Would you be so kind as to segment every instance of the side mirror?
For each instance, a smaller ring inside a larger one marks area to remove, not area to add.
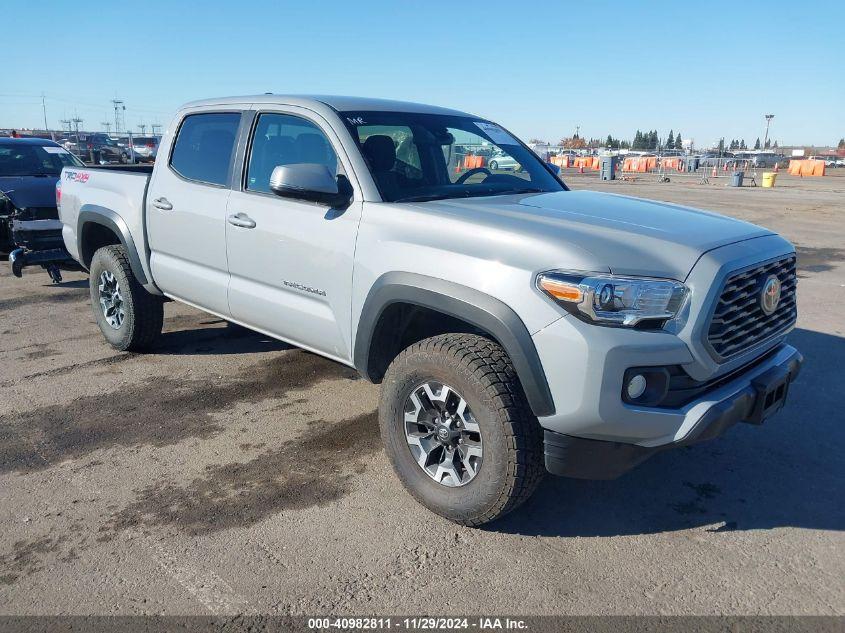
[[[326,165],[311,163],[299,163],[288,165],[281,165],[274,168],[270,178],[270,188],[277,196],[320,203],[333,207],[342,207],[348,205],[352,196],[352,187],[344,176],[335,177]]]

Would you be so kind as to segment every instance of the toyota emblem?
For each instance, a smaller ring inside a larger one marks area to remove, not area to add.
[[[760,304],[761,308],[766,315],[771,315],[777,309],[781,296],[781,282],[776,276],[772,275],[767,278],[763,285],[760,297]]]

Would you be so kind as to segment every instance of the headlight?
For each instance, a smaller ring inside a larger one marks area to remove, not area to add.
[[[683,305],[688,293],[686,286],[678,281],[649,278],[625,277],[604,274],[550,271],[539,274],[536,282],[539,289],[568,311],[586,321],[598,324],[632,327],[644,321],[657,321],[658,327],[676,315]]]

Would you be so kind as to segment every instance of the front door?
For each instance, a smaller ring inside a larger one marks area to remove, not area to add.
[[[240,112],[209,112],[189,115],[182,120],[167,165],[157,166],[147,194],[148,239],[151,252],[150,264],[154,280],[167,294],[210,311],[226,316],[229,312],[227,296],[229,274],[226,259],[226,211],[230,193],[231,165],[241,117]]]
[[[244,159],[245,169],[240,187],[235,187],[228,204],[226,232],[229,272],[229,303],[233,319],[300,346],[346,362],[351,360],[351,294],[354,249],[361,209],[360,195],[347,209],[333,209],[314,203],[278,197],[269,188],[270,175],[276,166],[300,163],[324,164],[335,174],[350,174],[334,149],[340,143],[324,122],[306,118],[302,112],[258,112],[254,123],[251,141]]]

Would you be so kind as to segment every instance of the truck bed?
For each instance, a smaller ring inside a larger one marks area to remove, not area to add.
[[[123,172],[136,174],[141,173],[149,175],[153,170],[153,163],[148,163],[144,164],[120,164],[98,165],[86,165],[85,170],[104,170],[112,172]]]
[[[85,266],[89,265],[79,251],[77,233],[80,215],[88,210],[99,213],[105,208],[118,217],[116,223],[120,229],[128,234],[139,254],[145,253],[147,249],[144,221],[144,208],[147,189],[153,165],[105,165],[80,168],[64,168],[61,177],[61,202],[58,215],[63,225],[62,234],[66,248],[73,258]],[[141,266],[150,279],[146,257],[141,257]]]

